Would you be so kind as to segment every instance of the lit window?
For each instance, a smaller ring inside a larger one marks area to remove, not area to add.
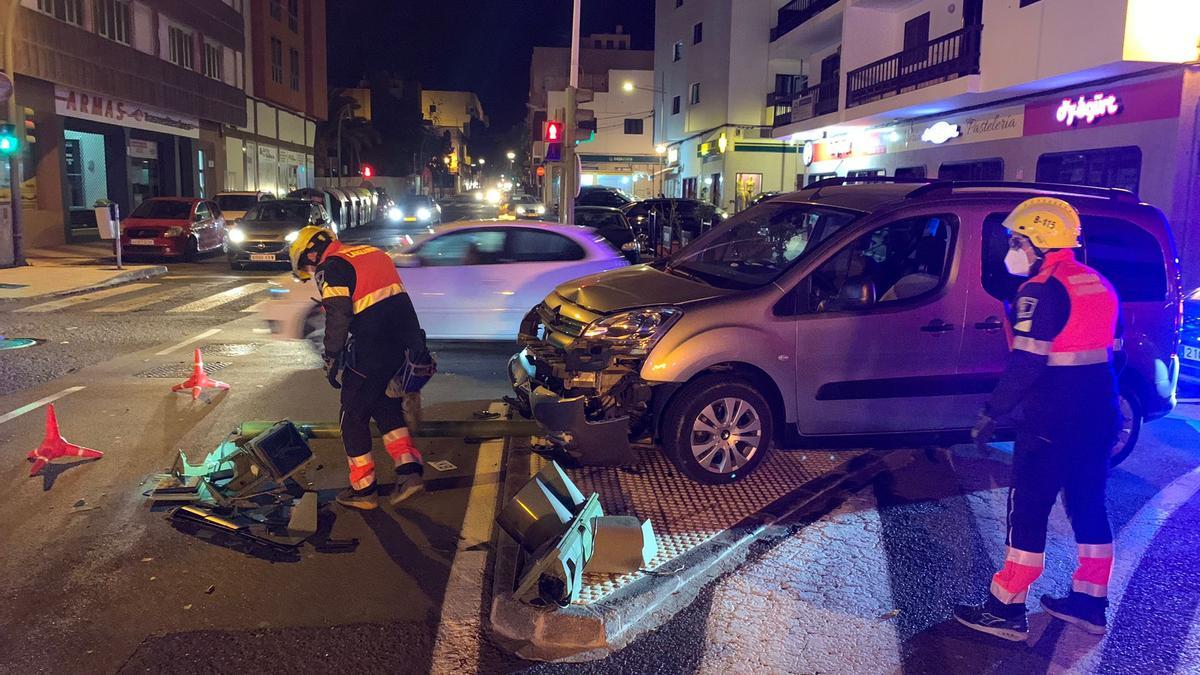
[[[194,52],[193,37],[191,33],[183,29],[171,25],[168,29],[168,58],[172,63],[188,69],[194,69]]]
[[[208,77],[218,80],[223,80],[223,50],[221,46],[205,42],[203,47],[204,51],[203,58],[203,74]]]
[[[125,44],[130,44],[130,14],[129,3],[119,0],[95,0],[95,13],[94,17],[96,32],[106,38]]]
[[[37,0],[37,9],[44,13],[77,26],[82,26],[83,20],[83,0]]]
[[[279,84],[283,84],[283,69],[282,42],[276,38],[270,38],[271,64],[271,77],[272,81]]]

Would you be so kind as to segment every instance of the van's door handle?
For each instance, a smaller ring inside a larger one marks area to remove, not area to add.
[[[976,322],[973,327],[978,330],[992,331],[1001,329],[1004,325],[999,318],[995,316],[988,316],[981,322]]]
[[[920,328],[921,331],[930,333],[939,334],[954,330],[954,325],[939,319],[935,319]]]

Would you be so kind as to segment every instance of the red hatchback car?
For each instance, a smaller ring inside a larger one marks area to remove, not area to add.
[[[203,252],[224,251],[226,243],[226,229],[224,219],[218,206],[211,200],[187,197],[155,197],[142,202],[122,223],[122,247],[129,255],[146,254],[191,259]]]

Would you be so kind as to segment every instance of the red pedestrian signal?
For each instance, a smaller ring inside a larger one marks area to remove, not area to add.
[[[562,141],[563,137],[563,123],[558,121],[545,121],[543,128],[543,141],[551,143],[557,143]]]
[[[365,178],[369,178],[373,177],[373,168],[369,165],[363,164],[361,170],[361,175]]]

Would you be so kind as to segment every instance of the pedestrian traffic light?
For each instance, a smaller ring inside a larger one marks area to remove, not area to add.
[[[374,174],[373,166],[367,164],[363,164],[361,168],[361,173],[362,177],[367,178],[372,178]]]
[[[19,149],[20,145],[19,139],[16,133],[15,125],[10,124],[0,125],[0,154],[9,155],[16,153]]]
[[[551,143],[557,143],[563,141],[563,123],[559,121],[552,121],[543,122],[543,141]]]

